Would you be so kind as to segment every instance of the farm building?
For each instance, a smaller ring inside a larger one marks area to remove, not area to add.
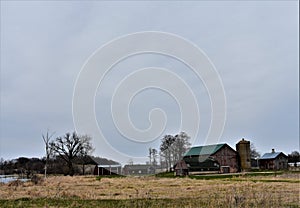
[[[118,165],[96,165],[95,169],[94,170],[94,175],[116,175],[121,174],[122,169],[120,164],[116,164]]]
[[[180,160],[180,161],[176,163],[174,168],[175,172],[175,175],[178,176],[185,176],[189,174],[189,170],[187,166],[187,165],[184,160]]]
[[[239,170],[238,163],[238,153],[232,148],[228,145],[224,143],[225,144],[220,144],[201,146],[197,146],[193,147],[185,154],[183,159],[187,166],[190,172],[201,171],[219,171],[224,173],[229,172],[236,172]]]
[[[94,171],[94,175],[110,175],[121,174],[122,172],[121,164],[115,161],[106,159],[107,158],[102,158],[96,157],[98,158],[93,157],[93,160],[96,165],[95,164]]]
[[[77,172],[78,173],[82,175],[86,175],[93,174],[94,168],[97,163],[95,161],[93,156],[87,156],[89,155],[82,157],[78,157],[74,158],[73,162],[75,163],[75,167],[74,167]]]
[[[125,165],[123,169],[123,173],[126,175],[142,175],[151,174],[155,174],[155,168],[153,166],[145,164],[135,164],[133,165]]]
[[[259,160],[259,165],[260,169],[274,170],[287,169],[288,167],[288,157],[282,152],[275,152],[275,151],[273,148],[271,153],[265,153]]]
[[[237,143],[236,146],[236,150],[238,153],[238,165],[242,171],[247,171],[251,169],[251,164],[250,147],[250,141],[246,141],[243,137],[242,140]]]

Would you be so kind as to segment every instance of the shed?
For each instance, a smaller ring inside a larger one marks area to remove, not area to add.
[[[94,171],[94,175],[116,175],[121,174],[122,168],[121,170],[121,165],[119,164],[115,164],[117,165],[96,165]]]
[[[94,175],[111,175],[120,174],[122,173],[122,169],[121,164],[115,161],[104,158],[94,157],[92,159],[96,164],[94,170]]]
[[[185,176],[189,174],[188,167],[184,160],[180,160],[180,161],[176,163],[174,170],[175,170],[175,175],[178,176]]]
[[[271,153],[265,153],[259,160],[259,165],[260,169],[273,170],[287,169],[288,167],[288,156],[286,155],[282,152],[275,152],[275,151],[273,148]]]

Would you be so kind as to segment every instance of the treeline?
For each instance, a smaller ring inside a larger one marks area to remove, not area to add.
[[[28,176],[32,173],[40,173],[42,172],[44,167],[45,161],[44,159],[34,158],[18,157],[20,158],[9,160],[5,160],[1,159],[0,164],[0,173],[1,175],[14,174],[22,174]]]
[[[18,157],[20,158],[9,160],[4,160],[2,157],[0,160],[0,175],[18,174],[28,178],[32,175],[37,174],[44,174],[44,170],[46,162],[46,158],[36,158]],[[90,165],[93,169],[95,165],[97,165],[98,161],[109,163],[117,163],[114,161],[103,158],[92,156],[87,156],[83,157],[78,157],[73,159],[74,167],[74,174],[79,175],[85,174],[86,166]],[[47,170],[47,174],[62,175],[67,175],[69,172],[68,166],[66,165],[65,160],[58,156],[57,157],[48,159]]]

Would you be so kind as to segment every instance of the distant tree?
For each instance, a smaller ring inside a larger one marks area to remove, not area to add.
[[[250,148],[250,158],[259,158],[261,155],[260,154],[256,149],[256,148],[253,143],[251,143]]]
[[[4,161],[3,165],[3,169],[5,174],[11,174],[15,173],[16,174],[20,174],[23,176],[27,176],[27,178],[32,175],[38,173],[42,173],[43,171],[44,163],[41,159],[37,158],[31,158],[23,157],[19,157],[19,158],[8,161]]]
[[[14,169],[18,168],[16,166],[16,161],[18,160],[5,160],[3,163],[3,169],[4,175],[7,174],[12,174],[14,173]]]
[[[157,164],[158,151],[157,150],[153,148],[152,151],[152,161],[153,159],[152,164],[154,166],[158,165]]]
[[[153,148],[149,148],[149,161],[150,165],[156,166],[157,164],[157,154],[158,154],[157,150]]]
[[[45,171],[43,171],[45,163],[44,162],[44,161],[38,158],[31,158],[28,164],[30,173],[33,174],[38,173],[42,173]]]
[[[91,137],[90,137],[86,135],[77,135],[76,132],[71,133],[67,133],[63,136],[62,137],[58,137],[53,141],[49,143],[51,151],[55,154],[57,155],[65,161],[67,165],[68,169],[68,175],[73,176],[74,174],[74,165],[73,165],[75,157],[82,157],[87,155],[94,150],[93,149],[91,142]]]
[[[129,159],[127,163],[129,164],[127,165],[133,165],[134,161],[133,163],[133,159]]]
[[[190,147],[191,146],[190,141],[189,143],[190,137],[184,132],[180,132],[179,134],[175,135],[175,141],[172,146],[173,152],[173,158],[174,162],[176,162],[182,159],[185,153]]]
[[[45,146],[45,155],[46,153],[45,160],[44,173],[45,179],[47,176],[47,168],[51,152],[51,150],[49,144],[50,141],[52,136],[54,135],[54,133],[50,134],[49,135],[49,131],[48,129],[46,135],[42,134],[42,138],[44,142]]]
[[[288,154],[288,162],[290,163],[294,163],[295,166],[297,166],[297,162],[300,162],[300,153],[297,151],[292,151],[291,154]]]
[[[19,157],[16,162],[15,165],[16,170],[18,174],[22,174],[22,176],[26,175],[28,178],[30,174],[30,169],[29,165],[30,159],[25,157]]]
[[[58,157],[50,157],[49,162],[48,160],[47,174],[64,174],[69,170],[66,167],[66,163],[61,157],[57,156]]]
[[[0,170],[4,170],[4,166],[3,168],[4,164],[4,160],[1,156],[0,161]]]
[[[152,160],[152,148],[149,148],[149,163],[151,166]]]
[[[180,133],[174,136],[170,135],[165,135],[162,140],[162,142],[160,146],[160,155],[164,160],[168,169],[171,170],[174,164],[180,160],[183,156],[186,151],[187,151],[191,144],[189,142],[190,137],[184,132],[180,132]]]
[[[165,135],[162,140],[161,142],[160,149],[161,157],[163,157],[166,163],[167,169],[170,170],[171,170],[172,164],[172,149],[171,147],[175,140],[174,136],[170,135]]]

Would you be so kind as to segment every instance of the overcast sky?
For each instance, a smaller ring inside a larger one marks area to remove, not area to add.
[[[233,1],[170,2],[164,1],[144,2],[120,2],[46,1],[1,1],[1,118],[0,157],[7,159],[21,156],[41,157],[45,154],[41,134],[49,130],[59,136],[74,130],[72,111],[72,99],[74,86],[78,75],[87,58],[105,43],[125,34],[143,31],[161,31],[176,34],[192,42],[204,51],[216,68],[223,82],[227,103],[227,120],[220,142],[224,142],[235,148],[235,143],[243,137],[253,142],[260,153],[268,152],[273,148],[287,154],[294,150],[299,150],[299,21],[298,1],[249,1],[245,2]],[[124,77],[138,69],[148,67],[164,67],[174,72],[186,82],[193,91],[198,102],[201,119],[198,136],[194,145],[202,145],[210,124],[211,112],[209,97],[203,82],[197,78],[185,65],[169,57],[155,54],[142,54],[130,58],[115,66],[106,77],[99,89],[95,98],[95,112],[105,137],[110,139],[109,143],[119,151],[134,157],[146,156],[148,147],[158,148],[160,140],[164,134],[175,134],[184,129],[180,129],[180,110],[174,99],[165,92],[154,89],[145,90],[137,95],[132,101],[129,113],[136,127],[144,129],[149,127],[148,112],[158,106],[164,110],[168,118],[164,132],[151,143],[135,145],[129,143],[123,138],[114,125],[110,110],[110,103],[115,88]],[[94,156],[109,157],[99,146],[95,146]],[[120,161],[122,158],[110,158]]]

